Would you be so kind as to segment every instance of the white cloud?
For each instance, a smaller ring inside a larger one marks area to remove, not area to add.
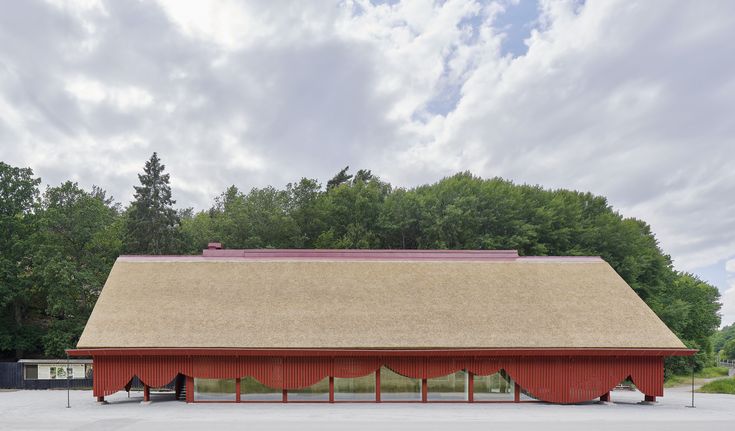
[[[723,326],[726,325],[735,323],[735,259],[732,259],[726,262],[726,266],[728,286],[721,294],[722,309],[721,310]]]
[[[724,114],[735,106],[735,96],[730,92],[735,60],[723,58],[721,41],[733,35],[733,18],[726,15],[727,3],[666,9],[650,2],[587,2],[583,8],[576,2],[544,2],[541,27],[532,32],[527,55],[511,59],[488,56],[473,69],[463,84],[461,101],[429,138],[406,149],[401,159],[423,178],[430,172],[450,172],[460,167],[475,167],[475,172],[485,175],[499,175],[521,181],[590,191],[608,196],[613,204],[626,215],[640,217],[652,223],[666,251],[671,252],[681,268],[690,269],[720,260],[735,248],[735,202],[726,199],[735,189],[730,148],[735,128]],[[730,96],[722,98],[723,88]],[[398,178],[413,179],[409,174]]]
[[[254,33],[263,35],[265,23],[251,19],[243,9],[242,5],[234,1],[214,1],[160,0],[159,2],[171,18],[187,35],[215,42],[228,49],[234,49],[245,46]]]
[[[106,102],[111,104],[122,110],[127,110],[147,107],[153,103],[153,98],[151,94],[144,89],[134,86],[115,87],[111,86],[107,86],[97,81],[79,77],[69,81],[65,88],[71,95],[83,102],[96,103]]]
[[[137,2],[13,2],[0,15],[0,158],[12,164],[32,166],[49,184],[75,177],[84,185],[100,184],[125,203],[131,197],[135,174],[152,151],[159,151],[173,179],[175,197],[181,206],[205,207],[230,183],[246,189],[267,184],[282,185],[303,175],[324,180],[345,165],[368,168],[398,185],[422,184],[461,170],[553,187],[568,187],[606,195],[617,209],[650,222],[664,249],[673,255],[679,268],[689,270],[733,257],[735,238],[735,174],[731,152],[735,141],[735,61],[729,41],[735,38],[735,4],[727,1],[670,4],[629,0],[542,2],[523,56],[512,57],[503,51],[505,32],[496,22],[514,3],[464,0],[371,3],[364,0],[305,2],[161,1],[157,4]]]
[[[264,2],[247,2],[232,0],[213,0],[204,2],[196,0],[157,0],[171,20],[188,36],[216,45],[217,49],[230,51],[258,46],[281,46],[291,43],[329,39],[332,35],[334,20],[340,15],[339,0],[324,0],[295,3],[285,0],[275,0]]]
[[[393,5],[383,4],[378,6],[362,3],[361,13],[337,22],[338,34],[343,37],[364,42],[372,46],[377,54],[376,60],[380,61],[380,72],[375,91],[401,95],[388,113],[391,118],[409,122],[415,114],[422,114],[428,101],[441,91],[441,86],[456,84],[465,76],[467,68],[472,65],[472,60],[481,50],[487,39],[495,38],[496,48],[500,40],[497,36],[483,33],[482,28],[470,29],[468,24],[462,24],[463,19],[474,16],[484,16],[487,21],[497,12],[497,8],[483,7],[473,0],[452,0],[439,5],[432,1],[422,1],[399,3]],[[476,42],[469,43],[472,32],[482,33]]]

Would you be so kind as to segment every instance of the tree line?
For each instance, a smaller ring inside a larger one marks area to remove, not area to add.
[[[735,360],[735,323],[726,326],[716,333],[712,337],[714,351],[720,353],[720,359],[731,360]]]
[[[19,168],[0,162],[0,353],[5,358],[36,356],[59,357],[76,342],[116,257],[121,254],[199,254],[209,241],[221,241],[226,248],[350,248],[373,249],[516,249],[522,255],[599,255],[607,261],[635,291],[688,346],[702,350],[696,357],[697,368],[714,361],[712,338],[720,323],[718,289],[691,274],[677,271],[645,221],[624,217],[611,207],[605,197],[565,189],[551,190],[533,185],[517,184],[500,178],[484,179],[465,172],[414,188],[394,187],[366,169],[351,174],[347,166],[323,185],[318,180],[303,178],[280,189],[271,186],[243,191],[233,184],[215,198],[210,208],[196,212],[192,208],[176,209],[164,164],[154,152],[139,175],[133,201],[125,207],[112,199],[98,186],[86,191],[71,180],[44,190],[30,168]],[[687,369],[689,359],[674,358],[667,365],[667,372]]]

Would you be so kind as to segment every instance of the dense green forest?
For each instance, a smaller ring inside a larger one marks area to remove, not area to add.
[[[516,184],[500,178],[483,179],[466,172],[415,188],[393,187],[366,169],[350,174],[346,167],[322,186],[319,180],[303,178],[281,189],[270,187],[243,190],[231,185],[206,210],[176,209],[165,167],[155,153],[139,175],[133,202],[126,207],[112,200],[98,186],[86,191],[71,181],[40,191],[40,181],[29,168],[18,168],[0,162],[0,355],[6,358],[64,355],[64,349],[75,345],[115,258],[121,253],[142,254],[200,253],[208,242],[216,240],[230,248],[342,248],[409,249],[517,249],[521,255],[600,255],[612,266],[687,345],[702,350],[696,357],[697,368],[713,360],[712,337],[720,325],[718,290],[693,275],[675,270],[645,221],[620,216],[601,195],[565,190],[550,190],[537,186]],[[666,370],[683,371],[688,367],[688,359],[673,359]]]

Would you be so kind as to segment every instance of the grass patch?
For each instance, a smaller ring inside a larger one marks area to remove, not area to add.
[[[728,368],[724,367],[707,367],[695,373],[695,379],[704,379],[722,377],[728,376]],[[672,375],[667,378],[664,385],[666,388],[680,386],[691,383],[691,374],[682,374],[678,375]]]
[[[677,375],[672,375],[665,381],[664,386],[665,388],[681,386],[691,381],[691,376]]]
[[[702,386],[698,391],[699,392],[707,393],[730,394],[735,394],[735,378],[726,378],[722,379],[719,379],[708,383]]]
[[[695,373],[695,377],[704,378],[709,378],[724,377],[728,376],[728,368],[724,367],[706,367],[699,372]]]

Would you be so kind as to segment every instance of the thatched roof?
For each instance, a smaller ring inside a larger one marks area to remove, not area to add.
[[[521,258],[501,253],[385,253],[271,252],[234,253],[223,250],[220,254],[186,257],[119,257],[113,268],[79,342],[78,348],[134,347],[215,348],[681,348],[685,347],[607,263],[598,258]]]

